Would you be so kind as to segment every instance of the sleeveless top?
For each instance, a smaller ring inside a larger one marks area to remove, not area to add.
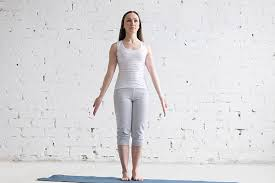
[[[145,66],[145,61],[147,53],[147,49],[144,43],[144,42],[141,41],[140,47],[138,49],[134,49],[126,48],[123,43],[121,39],[120,41],[117,42],[117,59],[118,63],[119,71],[117,79],[115,86],[115,89],[124,88],[147,88],[147,86],[145,80],[145,72],[144,74]]]

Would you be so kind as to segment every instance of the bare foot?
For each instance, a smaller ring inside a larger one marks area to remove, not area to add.
[[[121,174],[123,174],[123,175],[121,179],[123,181],[130,181],[130,177],[128,176],[127,172],[125,172]]]
[[[139,175],[135,172],[132,172],[132,178],[130,178],[134,181],[143,181],[143,177],[137,176]]]

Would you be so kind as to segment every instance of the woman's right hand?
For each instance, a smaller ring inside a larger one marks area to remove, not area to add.
[[[93,105],[94,109],[93,112],[94,117],[99,107],[102,102],[102,96],[101,98],[100,96],[96,98]]]
[[[160,98],[159,96],[162,107],[164,115],[165,118],[166,114],[168,106],[167,102],[164,96],[160,96]]]

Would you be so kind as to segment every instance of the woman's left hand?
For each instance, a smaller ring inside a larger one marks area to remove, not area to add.
[[[164,96],[160,96],[160,98],[159,96],[162,107],[164,115],[164,118],[166,116],[166,112],[168,107],[166,99],[165,100]]]

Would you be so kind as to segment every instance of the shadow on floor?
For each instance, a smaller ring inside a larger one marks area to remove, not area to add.
[[[43,181],[62,182],[66,182],[85,183],[122,183],[122,182],[119,178],[113,177],[107,177],[87,176],[81,176],[63,175],[53,175],[47,178],[38,178],[37,181]],[[133,182],[154,183],[238,183],[236,182],[217,182],[201,181],[181,180],[174,180],[156,179],[146,179],[143,181],[125,181],[128,182]]]

